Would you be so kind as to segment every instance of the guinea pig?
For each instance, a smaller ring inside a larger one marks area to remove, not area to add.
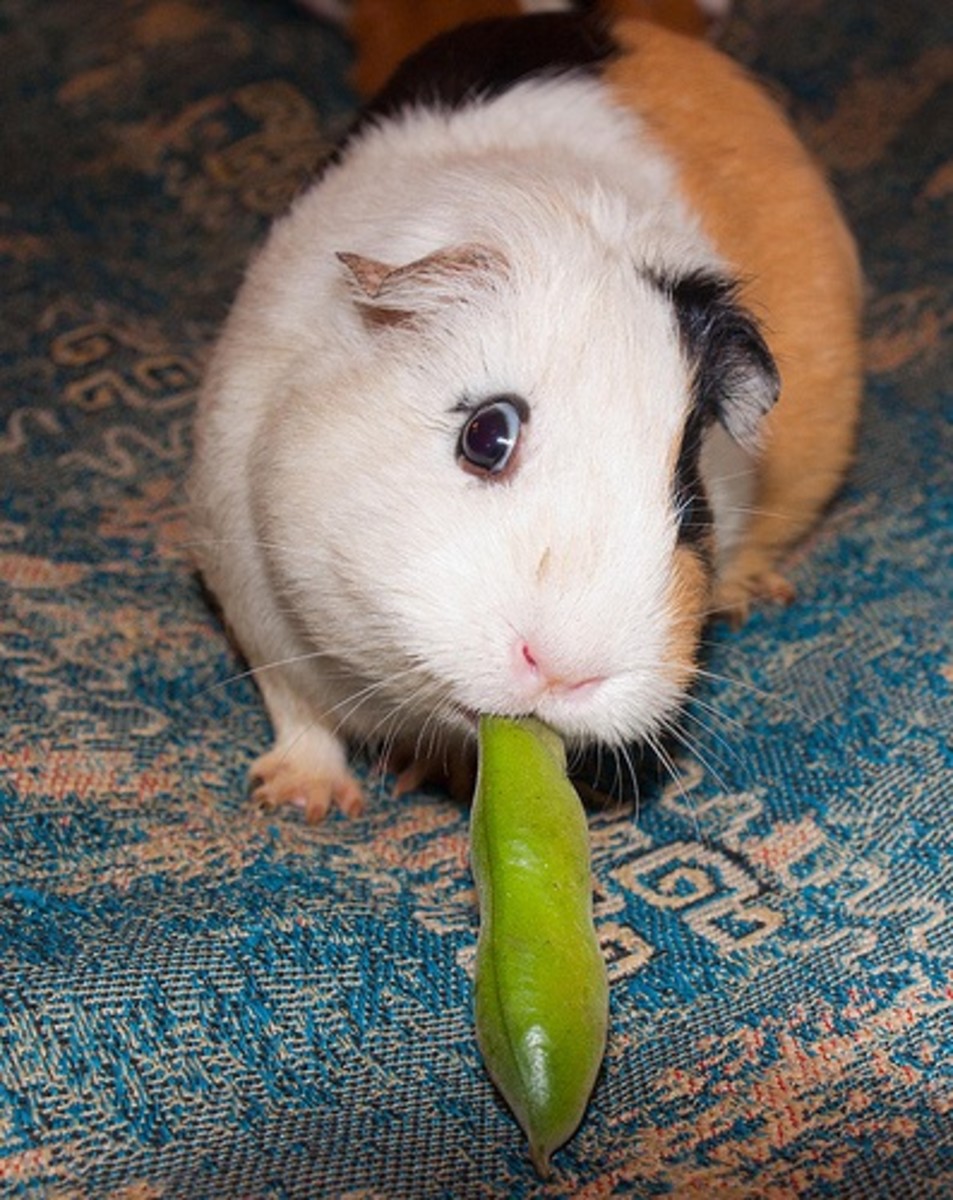
[[[251,265],[211,359],[199,406],[191,498],[200,567],[259,683],[276,739],[251,769],[262,805],[298,805],[310,820],[362,807],[362,789],[348,765],[347,743],[384,747],[417,762],[402,782],[417,782],[429,762],[461,763],[473,750],[477,714],[536,715],[575,746],[655,743],[673,723],[696,671],[700,628],[714,609],[743,616],[752,600],[791,598],[778,561],[815,521],[841,479],[850,455],[859,401],[859,270],[853,242],[821,175],[774,104],[739,68],[710,46],[647,23],[551,13],[489,20],[443,35],[410,58],[359,118],[319,176],[278,221]]]

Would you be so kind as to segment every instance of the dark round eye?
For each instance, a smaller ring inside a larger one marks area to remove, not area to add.
[[[461,431],[457,453],[462,466],[482,474],[500,475],[510,463],[518,442],[522,425],[528,416],[528,408],[520,397],[502,396],[487,401],[471,413]]]

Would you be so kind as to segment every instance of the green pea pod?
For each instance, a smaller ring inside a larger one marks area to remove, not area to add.
[[[604,1053],[608,1012],[607,972],[593,926],[588,824],[580,801],[566,774],[564,745],[556,733],[536,721],[487,717],[481,719],[479,731],[479,769],[471,820],[471,855],[481,914],[476,963],[475,1016],[477,1039],[488,1071],[528,1136],[531,1156],[540,1175],[547,1175],[550,1154],[570,1137],[582,1119]]]

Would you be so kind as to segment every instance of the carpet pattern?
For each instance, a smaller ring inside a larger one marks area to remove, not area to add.
[[[760,610],[741,631],[713,627],[675,778],[647,784],[639,801],[592,814],[597,925],[611,968],[609,1051],[585,1122],[542,1186],[531,1171],[520,1132],[487,1079],[473,1039],[471,997],[476,920],[464,808],[434,790],[394,799],[375,777],[366,815],[309,828],[290,815],[262,817],[248,802],[246,769],[269,735],[263,708],[191,573],[183,492],[197,379],[250,249],[346,126],[354,108],[344,37],[286,4],[242,0],[0,0],[0,1010],[0,1196],[103,1200],[434,1197],[939,1197],[953,1195],[953,752],[953,486],[953,275],[953,28],[944,4],[748,0],[724,31],[724,45],[765,77],[831,173],[861,244],[869,286],[866,399],[857,461],[835,507],[790,566],[799,599],[789,608]]]

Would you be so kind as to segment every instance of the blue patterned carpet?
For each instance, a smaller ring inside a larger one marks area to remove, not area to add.
[[[487,1081],[474,1043],[470,1006],[475,917],[464,810],[437,792],[391,799],[379,785],[366,817],[307,828],[290,816],[263,818],[248,804],[245,771],[268,735],[263,709],[191,575],[182,497],[196,381],[249,249],[352,113],[346,42],[283,4],[235,0],[0,0],[0,712],[0,1196],[87,1200],[520,1197],[953,1197],[953,773],[950,694],[953,689],[953,361],[953,32],[948,4],[878,0],[749,0],[725,33],[726,44],[768,78],[832,173],[863,247],[869,281],[868,388],[858,460],[839,502],[792,567],[800,598],[790,609],[760,611],[742,631],[715,628],[694,712],[698,752],[680,759],[681,779],[592,820],[598,923],[612,970],[610,1050],[586,1121],[543,1188],[530,1170],[519,1131]]]

